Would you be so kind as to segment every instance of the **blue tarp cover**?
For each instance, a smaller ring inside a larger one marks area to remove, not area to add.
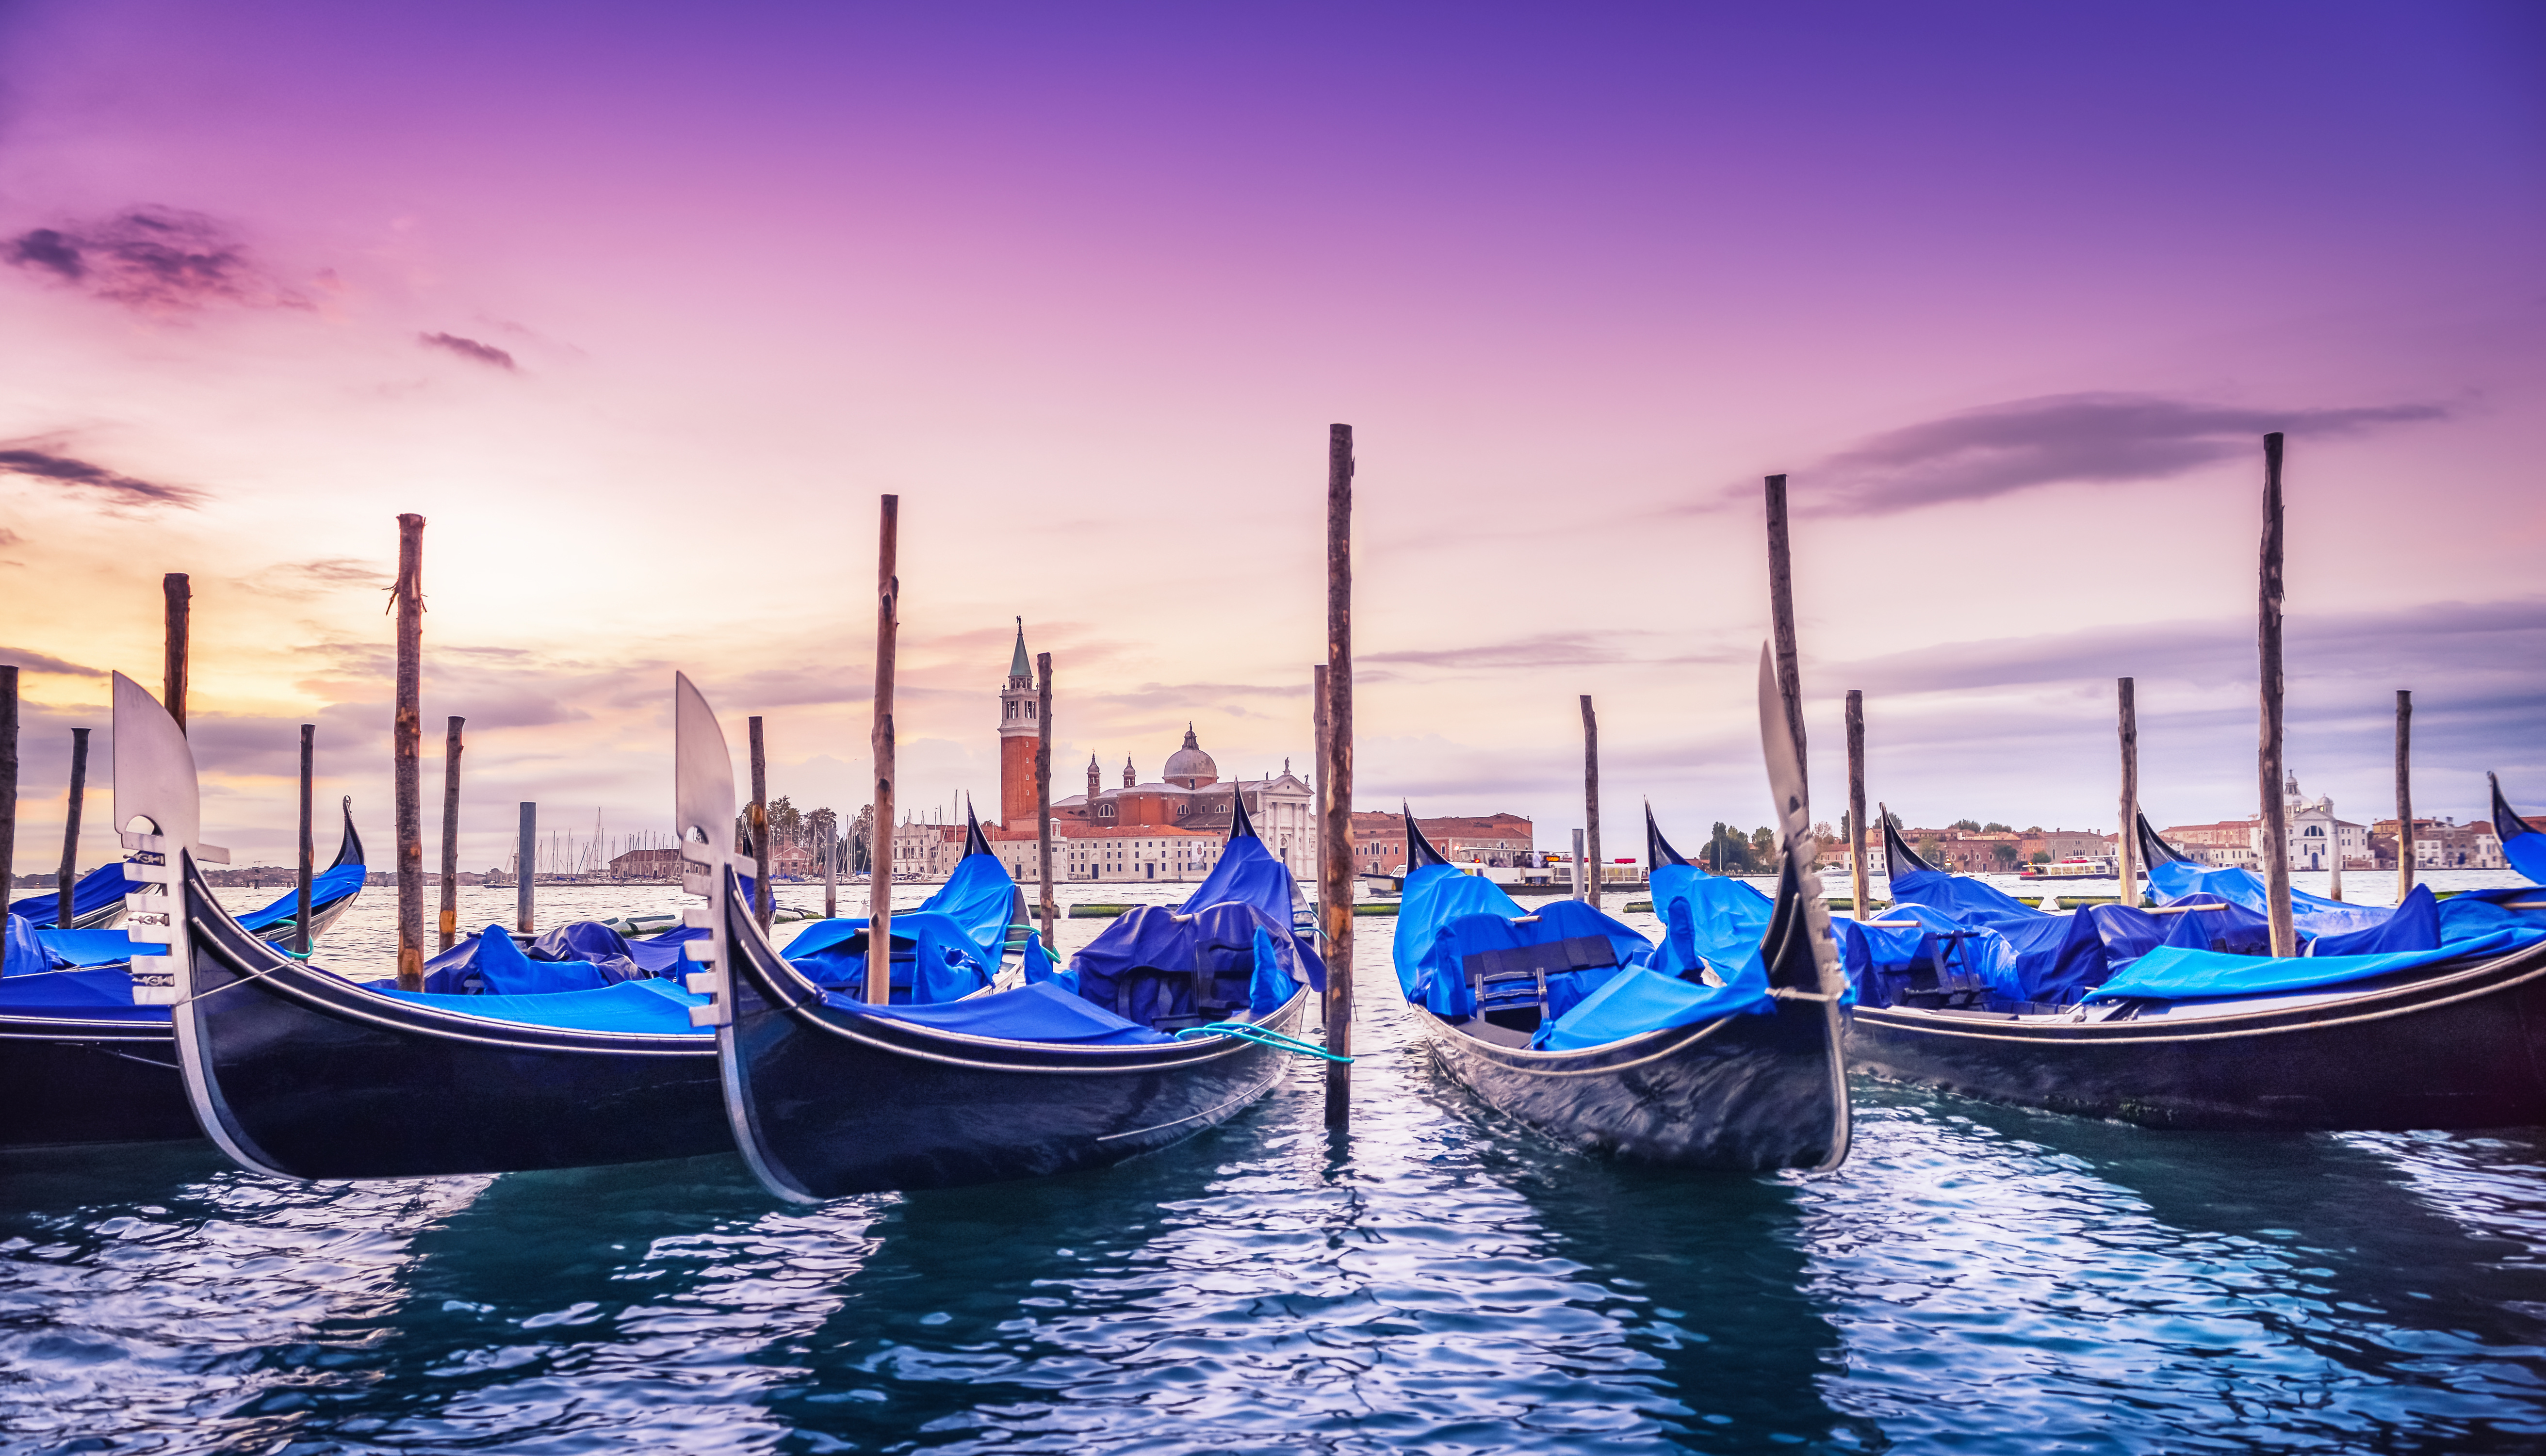
[[[2314,989],[2461,959],[2470,960],[2504,954],[2546,941],[2546,929],[2506,928],[2431,949],[2380,955],[2260,957],[2169,946],[2155,948],[2086,998],[2089,1002],[2131,998],[2176,1001],[2254,996]]]
[[[1775,1005],[1756,955],[1722,987],[1710,987],[1635,965],[1615,973],[1555,1020],[1544,1023],[1532,1042],[1535,1048],[1563,1051],[1598,1046],[1654,1031],[1741,1012],[1771,1011]]]
[[[1149,1044],[1174,1039],[1108,1011],[1051,983],[1037,983],[1003,992],[945,1005],[874,1007],[850,999],[826,995],[826,1004],[838,1009],[909,1022],[952,1033],[1004,1040],[1092,1045]]]
[[[639,969],[652,975],[677,978],[686,974],[681,946],[689,940],[709,935],[708,930],[675,927],[656,934],[626,942],[630,956]]]
[[[1450,921],[1467,915],[1484,914],[1514,918],[1527,914],[1511,897],[1486,878],[1467,874],[1447,864],[1428,864],[1414,870],[1404,881],[1393,949],[1394,960],[1403,994],[1409,1002],[1425,1000],[1419,990],[1428,974],[1426,962],[1440,929]]]
[[[2532,830],[2525,833],[2508,836],[2502,840],[2502,850],[2507,863],[2518,872],[2533,882],[2546,886],[2546,834]]]
[[[2195,894],[2173,903],[2185,906],[2213,906],[2217,909],[2188,909],[2178,914],[2153,915],[2143,910],[2118,905],[2089,907],[2077,913],[2092,919],[2104,947],[2108,968],[2116,974],[2151,950],[2163,945],[2261,956],[2269,952],[2269,924],[2255,911],[2208,894]]]
[[[1688,977],[1705,963],[1725,982],[1732,983],[1744,967],[1757,972],[1763,986],[1765,973],[1758,952],[1773,911],[1773,900],[1743,881],[1683,864],[1663,864],[1651,871],[1651,894],[1655,913],[1663,924],[1663,935],[1649,964],[1663,975]]]
[[[1892,1005],[1892,988],[1881,983],[1884,976],[1909,975],[1941,962],[1944,969],[1978,975],[1992,996],[2008,1003],[2026,1000],[2014,946],[2003,932],[1987,927],[1967,925],[1932,907],[1905,901],[1894,906],[1873,923],[1834,916],[1831,922],[1851,990],[1862,1000],[1876,1006]]]
[[[2437,921],[2443,943],[2471,938],[2503,928],[2524,926],[2546,928],[2546,910],[2508,910],[2507,902],[2532,902],[2542,898],[2535,889],[2504,889],[2464,892],[2437,903]]]
[[[1469,956],[1593,937],[1605,940],[1613,963],[1548,974],[1545,1018],[1562,1018],[1592,991],[1613,977],[1620,967],[1642,965],[1654,953],[1651,943],[1629,927],[1582,902],[1567,899],[1547,903],[1523,924],[1510,915],[1489,911],[1457,916],[1437,925],[1422,955],[1416,1000],[1437,1015],[1450,1019],[1479,1013],[1466,966]]]
[[[2304,954],[2317,957],[2368,955],[2435,949],[2442,943],[2437,902],[2427,885],[2417,884],[2380,924],[2348,932],[2320,934],[2309,942]],[[2269,953],[2268,939],[2257,953]]]
[[[2090,916],[2043,914],[1976,878],[1939,871],[1904,868],[1891,873],[1890,884],[1897,913],[1905,902],[1940,911],[1958,924],[1994,930],[2004,937],[2014,954],[2013,978],[2000,993],[2007,1001],[2059,1005],[2103,979],[2107,966],[2102,942]]]
[[[368,872],[366,865],[355,863],[334,866],[313,876],[311,890],[313,916],[332,902],[359,891],[364,887]],[[262,931],[295,919],[297,913],[297,886],[263,908],[236,917],[239,926],[251,931]]]
[[[1183,914],[1226,903],[1244,903],[1256,906],[1275,921],[1288,927],[1294,904],[1294,884],[1289,868],[1252,835],[1231,839],[1209,874],[1179,908]]]
[[[0,1011],[40,1014],[60,1014],[79,1018],[168,1022],[172,1009],[166,1006],[137,1006],[132,1003],[130,977],[125,969],[57,969],[0,976]]]
[[[165,946],[152,941],[144,948],[138,948],[126,931],[120,929],[65,930],[45,929],[34,932],[58,963],[87,967],[127,964],[136,954],[155,955],[164,954]]]
[[[1008,928],[1015,916],[1015,882],[996,855],[975,851],[961,858],[945,884],[914,910],[894,912],[891,922],[894,947],[891,983],[896,1003],[928,1005],[960,999],[988,986],[1004,960]],[[866,972],[864,938],[870,920],[860,917],[816,921],[793,938],[783,953],[797,968],[825,988],[863,988]]]
[[[1162,1019],[1223,1019],[1250,1014],[1259,983],[1267,974],[1294,985],[1306,979],[1307,956],[1285,914],[1277,918],[1257,903],[1231,899],[1186,913],[1159,906],[1139,906],[1108,925],[1051,984],[1126,1019],[1146,1024]],[[1269,946],[1275,960],[1268,971],[1259,953]],[[1290,999],[1287,991],[1273,1005]]]
[[[2262,881],[2254,871],[2241,867],[2211,867],[2185,862],[2167,862],[2150,866],[2149,883],[2161,901],[2170,904],[2192,894],[2210,894],[2262,915],[2270,913]],[[2294,927],[2303,938],[2368,930],[2384,922],[2393,912],[2392,908],[2348,904],[2293,889],[2290,893]]]
[[[483,931],[429,961],[424,991],[408,995],[446,995],[470,994],[464,990],[472,975],[487,996],[544,995],[599,989],[624,979],[591,962],[537,960],[526,954],[500,925],[489,925]]]
[[[75,921],[84,919],[122,900],[127,892],[123,860],[117,859],[81,875],[73,885]],[[9,913],[27,919],[33,927],[40,929],[54,927],[58,901],[57,892],[50,890],[10,903]]]
[[[63,962],[63,957],[46,945],[34,926],[22,915],[8,914],[5,921],[5,940],[0,942],[0,979],[34,974],[51,969]]]
[[[988,987],[996,973],[998,960],[984,962],[981,946],[972,936],[972,927],[946,913],[920,909],[896,912],[890,922],[893,952],[890,981],[896,1004],[931,1005],[955,1001]],[[867,918],[845,918],[811,922],[782,951],[788,961],[816,984],[835,991],[863,988],[867,972],[869,925]],[[964,861],[990,858],[977,855]]]
[[[595,988],[532,994],[450,994],[398,991],[379,986],[369,988],[391,999],[471,1015],[535,1025],[604,1032],[711,1036],[714,1028],[691,1026],[688,1008],[707,1004],[708,999],[685,992],[669,981],[642,978]]]

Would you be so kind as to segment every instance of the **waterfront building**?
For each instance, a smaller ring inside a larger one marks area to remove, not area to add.
[[[2307,797],[2302,792],[2293,769],[2285,777],[2283,812],[2287,828],[2287,867],[2294,871],[2331,869],[2339,854],[2342,867],[2364,869],[2378,868],[2369,827],[2337,818],[2330,796]],[[2245,819],[2206,824],[2174,826],[2161,831],[2161,837],[2208,866],[2259,869],[2264,842],[2264,822],[2259,814]]]
[[[2505,867],[2497,831],[2489,817],[2461,824],[2449,817],[2415,817],[2415,862],[2418,869],[2465,868],[2490,869]],[[2379,867],[2393,868],[2400,821],[2390,817],[2371,825],[2371,836],[2380,847]]]
[[[1481,864],[1489,867],[1520,867],[1536,865],[1533,820],[1502,812],[1489,815],[1418,818],[1416,822],[1427,841],[1454,862]],[[1408,854],[1401,814],[1356,811],[1351,816],[1356,873],[1370,875],[1402,874]]]

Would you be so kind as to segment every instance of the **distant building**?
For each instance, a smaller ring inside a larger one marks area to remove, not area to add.
[[[1530,819],[1506,813],[1416,819],[1425,840],[1454,862],[1482,864],[1490,867],[1517,867],[1535,864],[1534,824]],[[1357,874],[1388,875],[1401,873],[1409,858],[1401,814],[1358,811],[1350,815]]]
[[[633,849],[614,857],[610,862],[610,873],[614,879],[670,880],[680,877],[680,850],[676,848]]]
[[[2489,818],[2462,824],[2448,818],[2415,816],[2415,863],[2417,868],[2504,868],[2498,833]],[[2385,850],[2382,867],[2393,867],[2400,821],[2392,818],[2376,822],[2370,829]]]
[[[2338,819],[2329,796],[2305,797],[2292,770],[2286,775],[2282,810],[2287,827],[2287,867],[2292,871],[2333,869],[2338,854],[2342,867],[2369,869],[2378,867],[2370,827]],[[2172,827],[2161,831],[2161,837],[2206,865],[2259,869],[2264,846],[2264,822],[2259,814],[2249,819]]]

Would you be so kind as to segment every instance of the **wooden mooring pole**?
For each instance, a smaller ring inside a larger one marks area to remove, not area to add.
[[[76,861],[84,801],[90,728],[72,728],[73,748],[62,853],[57,884],[56,929],[68,930],[74,927],[75,882],[77,878]]]
[[[1052,717],[1053,707],[1052,658],[1049,652],[1036,654],[1038,730],[1036,764],[1039,904],[1045,951],[1057,955],[1057,896],[1055,883],[1051,779],[1053,737]]]
[[[2258,668],[2259,686],[2258,766],[2259,815],[2263,832],[2262,866],[2272,955],[2285,958],[2297,953],[2290,889],[2283,761],[2283,702],[2282,616],[2284,586],[2283,434],[2275,431],[2263,437],[2265,466],[2258,581]]]
[[[750,845],[755,871],[753,906],[754,916],[765,935],[774,924],[774,900],[770,884],[770,852],[764,734],[764,719],[758,715],[747,718],[751,799],[748,809]]]
[[[1845,698],[1845,731],[1849,780],[1848,791],[1849,843],[1851,869],[1852,916],[1860,922],[1870,918],[1870,866],[1868,858],[1869,840],[1866,816],[1863,691],[1850,688]]]
[[[314,808],[314,724],[301,724],[299,739],[299,758],[295,948],[304,958],[310,953],[313,939],[311,924],[314,859],[313,812]]]
[[[2137,795],[2137,745],[2134,678],[2117,678],[2118,705],[2118,733],[2121,758],[2120,828],[2116,838],[2119,904],[2135,908],[2140,904],[2137,827],[2139,810]]]
[[[1807,801],[1809,796],[1805,731],[1802,711],[1796,625],[1793,603],[1787,505],[1787,476],[1779,473],[1764,477],[1774,660],[1787,720],[1794,742],[1799,775],[1803,774]]]
[[[871,748],[874,761],[875,841],[871,849],[870,945],[864,999],[869,1006],[890,1004],[891,925],[891,889],[893,867],[895,758],[893,695],[897,626],[897,494],[881,497],[878,585],[878,619]]]
[[[465,718],[451,715],[447,720],[440,865],[440,884],[438,940],[440,950],[451,950],[457,939],[459,826]]]
[[[2414,886],[2416,878],[2415,849],[2415,826],[2413,817],[2410,774],[2410,725],[2412,706],[2410,690],[2400,689],[2396,693],[2395,779],[2398,828],[2397,847],[2398,872],[2396,896],[2399,905]]]
[[[1596,911],[1601,905],[1601,875],[1604,862],[1600,838],[1599,809],[1599,775],[1595,713],[1591,694],[1580,694],[1579,701],[1583,727],[1585,760],[1584,778],[1586,828],[1585,834],[1588,874],[1587,904]]]
[[[1326,1050],[1337,1056],[1350,1056],[1354,975],[1353,944],[1354,933],[1351,820],[1352,769],[1351,518],[1354,465],[1352,430],[1347,424],[1330,425],[1327,490],[1326,575],[1327,634],[1324,700],[1326,711],[1325,758],[1320,767],[1320,840],[1326,848],[1321,870],[1321,909],[1324,920],[1327,978],[1323,1009]],[[1326,1062],[1325,1116],[1329,1127],[1348,1126],[1350,1110],[1350,1065]]]
[[[535,881],[537,869],[537,806],[535,802],[520,802],[517,838],[517,930],[524,934],[533,933],[535,927]]]
[[[5,905],[14,887],[14,845],[16,828],[19,773],[19,669],[14,666],[0,666],[0,905]]]
[[[822,855],[824,898],[824,920],[837,919],[837,882],[838,860],[843,849],[845,840],[835,812],[825,835]]]
[[[163,705],[182,733],[186,731],[190,642],[190,577],[185,573],[171,573],[163,575],[164,620]]]
[[[393,782],[397,902],[397,988],[403,991],[420,991],[423,979],[423,887],[420,769],[420,655],[422,614],[421,560],[425,517],[413,513],[399,515],[399,566],[394,592],[396,622],[395,705],[393,723]]]
[[[1322,783],[1329,755],[1330,724],[1326,666],[1319,664],[1313,667],[1312,676],[1315,779]],[[1338,850],[1328,844],[1324,833],[1323,800],[1318,796],[1317,802],[1316,922],[1321,935],[1327,924],[1326,893],[1329,855]],[[1341,849],[1347,860],[1346,885],[1357,884],[1358,870],[1357,850],[1348,845]],[[1322,795],[1322,788],[1313,791]]]

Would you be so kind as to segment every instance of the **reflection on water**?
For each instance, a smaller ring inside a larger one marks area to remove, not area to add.
[[[297,1186],[233,1173],[203,1145],[18,1156],[0,1167],[0,1451],[1127,1450],[2517,1451],[2546,1447],[2546,1195],[2536,1135],[2283,1137],[2154,1133],[1862,1084],[1858,1155],[1835,1178],[1684,1176],[1590,1163],[1500,1121],[1429,1068],[1380,994],[1366,997],[1352,1134],[1330,1140],[1308,1066],[1253,1111],[1203,1139],[1116,1170],[1040,1182],[786,1209],[762,1195],[733,1157],[505,1178]],[[1384,989],[1388,923],[1364,921],[1363,975]]]

